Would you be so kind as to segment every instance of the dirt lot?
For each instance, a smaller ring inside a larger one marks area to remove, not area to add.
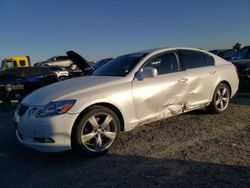
[[[127,187],[180,186],[229,186],[236,187],[250,186],[250,93],[242,93],[234,99],[226,112],[219,115],[211,115],[202,110],[174,117],[148,125],[144,125],[130,132],[122,134],[116,146],[107,155],[96,158],[90,158],[71,152],[65,152],[53,154],[40,153],[24,147],[19,144],[15,137],[14,128],[11,124],[11,117],[13,112],[9,113],[0,112],[0,187],[88,187],[103,186],[108,187],[112,186]]]

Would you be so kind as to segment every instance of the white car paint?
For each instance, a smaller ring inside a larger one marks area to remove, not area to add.
[[[15,111],[14,120],[17,125],[17,136],[20,142],[29,147],[42,151],[50,152],[61,151],[71,149],[71,135],[73,126],[77,118],[84,109],[94,104],[101,103],[107,103],[113,105],[121,112],[124,122],[124,131],[128,131],[133,129],[137,126],[164,118],[183,113],[192,110],[207,106],[211,101],[216,87],[220,82],[225,81],[230,84],[231,92],[231,97],[235,95],[239,82],[235,68],[232,64],[210,53],[201,50],[189,48],[165,48],[163,49],[153,50],[136,65],[125,77],[107,76],[90,76],[80,77],[53,84],[40,89],[27,96],[21,103],[29,107],[22,117],[19,116],[18,109]],[[153,56],[161,53],[175,50],[177,49],[185,49],[199,51],[206,53],[213,57],[215,62],[215,66],[211,66],[191,69],[170,74],[160,75],[156,77],[140,80],[135,76],[145,62]],[[35,106],[37,111],[45,105],[52,101],[73,100],[77,101],[73,107],[65,114],[46,117],[36,117],[30,114],[30,110]],[[33,140],[34,137],[45,137],[53,138],[56,143],[39,143]]]

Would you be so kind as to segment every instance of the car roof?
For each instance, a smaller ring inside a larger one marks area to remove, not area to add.
[[[131,53],[131,54],[142,53],[146,53],[144,54],[149,53],[147,54],[151,53],[152,53],[161,49],[165,49],[163,48],[156,48],[152,49],[148,49],[134,52],[135,53]],[[169,48],[164,48],[167,49]]]
[[[164,52],[170,50],[191,50],[205,52],[207,51],[200,49],[196,48],[184,47],[165,47],[163,48],[157,48],[145,50],[135,52],[127,54],[127,55],[138,54],[148,54]]]

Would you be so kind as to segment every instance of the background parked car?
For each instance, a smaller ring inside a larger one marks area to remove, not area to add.
[[[250,86],[250,46],[246,46],[242,48],[236,53],[234,55],[229,61],[230,61],[237,67],[238,73],[240,80],[240,85],[243,86]]]
[[[94,69],[93,64],[94,63],[90,62],[77,53],[71,50],[66,52],[68,59],[69,59],[75,64],[76,68],[77,68],[82,71],[82,75],[88,75],[92,72],[93,72]]]
[[[12,56],[14,57],[10,57],[3,59],[0,65],[0,71],[3,70],[5,70],[11,68],[23,67],[27,67],[31,66],[30,60],[29,56]]]
[[[72,63],[72,61],[66,56],[56,56],[52,57],[45,61],[36,63],[35,62],[34,66],[60,66],[73,69],[73,71],[76,67],[76,65]]]
[[[2,100],[2,104],[4,109],[8,109],[11,103],[11,100],[20,100],[33,91],[46,85],[57,82],[58,80],[57,74],[52,71],[48,68],[42,67],[22,67],[24,68],[19,68],[9,69],[0,72],[0,100]]]
[[[238,51],[234,49],[216,49],[214,50],[210,50],[209,52],[219,56],[222,57],[222,58],[227,60],[232,58],[232,56]]]
[[[55,73],[56,73],[57,76],[60,81],[64,80],[69,78],[70,74],[68,70],[69,69],[64,68],[66,67],[56,66],[49,66],[49,69]]]

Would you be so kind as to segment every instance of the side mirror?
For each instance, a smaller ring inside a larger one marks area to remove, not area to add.
[[[142,69],[136,73],[136,77],[138,80],[142,80],[146,78],[150,78],[155,77],[158,75],[157,69],[151,67],[147,67]]]

